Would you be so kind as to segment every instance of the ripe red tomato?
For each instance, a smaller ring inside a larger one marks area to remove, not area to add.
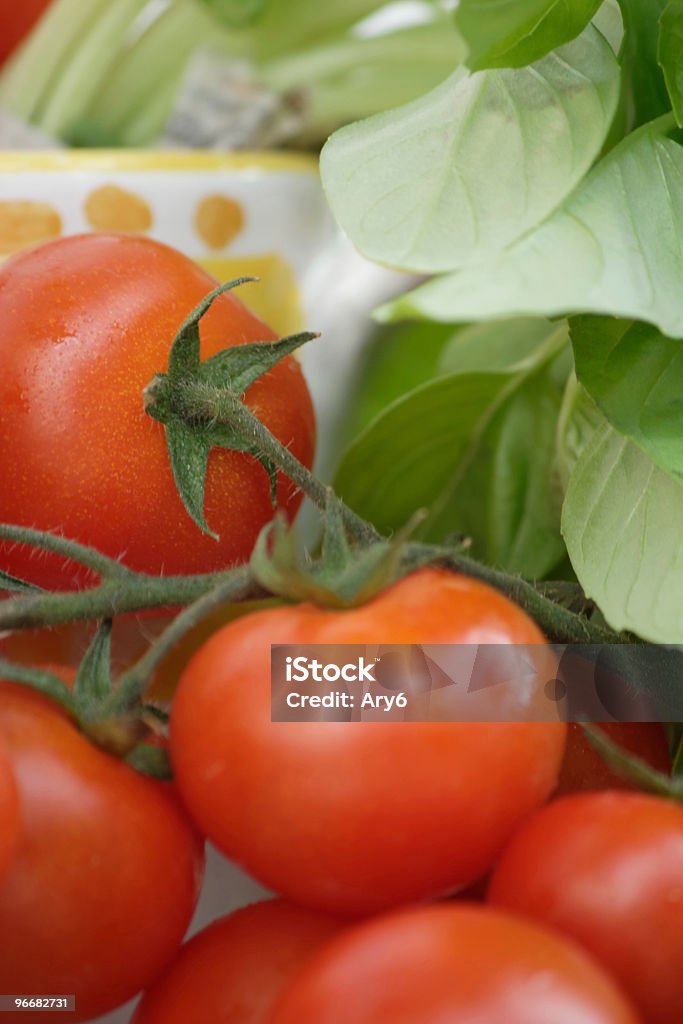
[[[0,521],[57,531],[114,557],[122,556],[131,568],[165,574],[212,571],[248,559],[260,528],[273,517],[269,480],[265,469],[248,454],[212,449],[207,473],[205,512],[209,524],[221,538],[219,543],[199,530],[184,508],[173,481],[163,426],[144,413],[142,391],[156,373],[166,371],[171,343],[184,317],[217,283],[183,254],[152,240],[135,236],[90,234],[59,239],[19,255],[0,268],[0,365]],[[248,404],[262,421],[303,463],[311,464],[314,441],[314,419],[310,397],[297,360],[287,357],[248,390]],[[201,322],[202,359],[227,346],[274,339],[273,332],[246,308],[233,293],[221,295]],[[0,566],[10,573],[50,588],[70,588],[84,575],[54,556],[39,556],[24,546],[0,545]],[[278,503],[292,516],[302,496],[282,477],[278,486]]]
[[[569,723],[566,748],[555,796],[576,792],[610,789],[628,789],[635,788],[629,781],[613,772],[588,740],[581,726],[577,723]],[[652,722],[617,722],[613,723],[600,723],[599,726],[611,740],[626,751],[644,760],[654,768],[666,774],[670,773],[671,763],[665,731],[661,724]]]
[[[44,698],[25,687],[0,682],[0,744],[5,748],[16,780],[21,810],[20,844],[0,881],[0,993],[76,994],[76,1013],[55,1013],[55,1020],[84,1021],[123,1003],[156,977],[179,947],[195,906],[203,864],[202,844],[181,809],[170,787],[142,775],[92,746],[63,713]],[[44,1014],[21,1014],[24,1021],[43,1019]]]
[[[20,812],[18,795],[13,773],[5,756],[0,749],[0,879],[12,859],[17,847],[20,828]]]
[[[604,792],[566,797],[551,804],[534,816],[513,838],[493,873],[489,897],[493,903],[515,910],[553,926],[582,944],[616,977],[649,1024],[679,1024],[683,1007],[683,808],[658,798],[628,792]]]
[[[565,726],[559,722],[323,722],[271,722],[269,677],[271,643],[536,643],[540,654],[548,653],[536,625],[516,606],[484,584],[442,570],[424,569],[402,580],[364,606],[348,611],[328,611],[309,605],[272,609],[242,618],[217,632],[190,662],[182,677],[171,711],[170,748],[176,782],[191,813],[207,836],[227,855],[243,865],[267,886],[298,903],[347,915],[360,914],[458,889],[485,873],[518,822],[546,799],[555,784],[564,746]]]
[[[534,923],[475,905],[450,903],[398,912],[349,929],[311,956],[276,1005],[270,1024],[446,1024],[581,1024],[637,1024],[637,1017],[610,979],[579,948]]]
[[[19,3],[14,0],[0,0],[0,65],[7,58],[29,32],[52,0],[23,0]]]
[[[203,1024],[268,1024],[273,1006],[283,987],[312,951],[340,929],[339,922],[326,916],[277,900],[268,900],[242,909],[213,923],[185,944],[161,979],[145,993],[130,1024],[187,1024],[195,1019]]]

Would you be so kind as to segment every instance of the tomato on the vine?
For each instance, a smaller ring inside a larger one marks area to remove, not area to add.
[[[20,837],[12,859],[0,878],[0,993],[75,994],[77,1012],[56,1013],[57,1020],[85,1021],[125,1002],[157,976],[179,947],[195,906],[203,865],[203,846],[170,787],[139,773],[93,746],[60,709],[24,686],[0,682],[0,742],[15,777],[20,807]],[[32,1021],[35,1016],[22,1013],[21,1020]]]
[[[0,879],[11,860],[17,847],[20,824],[20,812],[18,795],[13,773],[9,763],[0,747]]]
[[[545,801],[554,787],[564,747],[565,725],[561,722],[271,722],[270,673],[271,643],[537,644],[540,658],[548,650],[537,627],[519,608],[485,584],[438,569],[424,569],[405,578],[363,606],[342,612],[304,605],[272,609],[244,617],[217,632],[191,660],[180,681],[171,712],[170,749],[176,782],[191,814],[211,841],[265,884],[294,902],[350,916],[459,889],[486,872],[518,822]],[[535,684],[541,690],[545,681],[540,670]]]
[[[638,1018],[609,977],[578,947],[537,924],[487,908],[454,902],[396,912],[350,928],[328,943],[305,963],[277,1004],[270,1024],[445,1024],[592,1024],[638,1024]]]
[[[267,900],[241,909],[212,923],[183,946],[174,960],[155,985],[146,991],[134,1015],[132,1024],[186,1024],[195,1020],[205,1024],[268,1024],[272,1009],[281,991],[296,971],[313,951],[340,929],[339,922],[333,918],[278,900]]]
[[[616,977],[649,1024],[679,1024],[683,1010],[683,808],[660,798],[629,792],[604,792],[567,796],[548,805],[531,818],[513,838],[494,870],[488,898],[495,904],[525,914],[566,933],[582,945]]]
[[[94,547],[138,570],[166,574],[214,571],[248,559],[260,528],[273,517],[269,475],[253,455],[215,448],[209,454],[204,507],[208,524],[220,537],[219,542],[202,532],[187,513],[175,485],[162,425],[143,411],[143,391],[155,375],[167,371],[169,350],[183,319],[217,284],[205,271],[174,249],[145,237],[89,234],[62,238],[18,255],[0,268],[0,364],[0,521],[52,531]],[[302,462],[311,465],[315,429],[311,399],[298,362],[289,355],[248,388],[246,402],[268,429]],[[231,292],[219,296],[200,322],[202,360],[229,346],[274,339],[274,333]],[[70,563],[23,546],[0,544],[0,565],[7,572],[46,587],[69,589],[85,574]],[[278,476],[277,503],[292,517],[302,497],[282,475]]]

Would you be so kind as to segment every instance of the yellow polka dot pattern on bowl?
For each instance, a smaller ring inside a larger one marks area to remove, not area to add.
[[[33,177],[28,166],[20,168],[25,185],[17,189],[13,198],[0,199],[0,263],[15,253],[66,234],[78,233],[85,230],[147,234],[183,250],[222,282],[240,276],[257,276],[260,282],[240,289],[239,298],[279,334],[293,333],[302,328],[303,314],[295,265],[279,247],[296,251],[299,245],[289,232],[285,240],[279,237],[282,227],[260,216],[260,209],[251,198],[252,192],[239,182],[239,200],[231,191],[229,182],[207,172],[201,187],[191,168],[178,167],[157,185],[155,178],[134,174],[139,156],[123,155],[133,161],[132,168],[115,166],[121,155],[91,154],[87,159],[110,166],[93,180],[70,173],[81,169],[82,154],[56,154],[44,158],[49,161],[73,160],[73,168],[40,180]],[[144,168],[156,176],[156,167]],[[258,201],[261,186],[253,193]],[[158,157],[162,166],[166,156]]]
[[[210,249],[217,250],[224,248],[237,236],[244,227],[245,217],[243,209],[239,202],[227,196],[215,194],[207,196],[200,201],[195,211],[195,226],[197,233]]]
[[[91,192],[86,199],[84,209],[87,221],[95,231],[117,231],[144,234],[152,227],[153,217],[149,204],[141,196],[114,185],[104,185]]]
[[[58,211],[49,203],[39,200],[0,200],[0,255],[7,255],[58,237],[62,231],[62,220]]]

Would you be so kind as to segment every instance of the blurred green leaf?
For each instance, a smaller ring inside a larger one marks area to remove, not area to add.
[[[625,40],[622,60],[627,81],[633,115],[634,127],[649,122],[671,109],[664,77],[657,61],[659,38],[659,20],[668,0],[619,0],[625,27]]]
[[[551,51],[575,38],[587,26],[603,0],[530,0],[515,0],[514,4],[506,0],[460,0],[455,12],[456,25],[469,47],[467,63],[472,70],[496,67],[521,67],[532,63]]]
[[[669,0],[659,22],[659,33],[657,54],[658,62],[663,71],[670,100],[679,125],[683,127],[683,0]]]
[[[420,534],[427,539],[441,540],[449,532],[464,532],[473,536],[475,553],[512,571],[544,576],[562,557],[564,548],[559,536],[558,501],[552,490],[555,427],[562,394],[552,375],[552,364],[566,345],[566,327],[545,324],[544,345],[537,345],[536,361],[529,359],[522,370],[452,373],[422,384],[386,408],[349,447],[336,476],[336,488],[347,502],[384,532],[399,529],[422,506],[430,512]],[[506,325],[490,325],[491,334],[504,330]],[[486,351],[481,338],[478,351]]]
[[[274,0],[200,0],[217,18],[232,27],[240,27],[247,25],[256,20],[261,16],[264,10]]]
[[[403,28],[369,37],[346,34],[314,46],[272,58],[258,69],[264,81],[278,92],[292,91],[303,105],[308,119],[320,129],[326,126],[328,134],[350,121],[370,116],[415,99],[443,82],[462,61],[465,49],[451,18],[439,18],[427,23]]]
[[[439,362],[439,371],[443,374],[452,372],[505,371],[522,369],[529,361],[534,361],[539,348],[558,327],[546,320],[527,316],[508,321],[468,325],[459,329],[449,326],[451,337],[442,350]],[[412,330],[417,333],[421,325],[413,324]],[[439,325],[430,325],[434,330]]]
[[[367,348],[365,357],[359,368],[352,392],[351,406],[347,414],[344,431],[348,439],[354,437],[389,405],[421,384],[439,375],[442,353],[458,330],[450,325],[419,322],[392,325],[378,329]]]

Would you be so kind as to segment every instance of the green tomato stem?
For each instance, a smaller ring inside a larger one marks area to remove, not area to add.
[[[10,598],[0,603],[0,631],[51,627],[71,622],[107,618],[122,614],[154,609],[185,606],[219,584],[224,583],[234,574],[240,579],[243,569],[235,569],[220,573],[183,576],[155,577],[133,573],[126,579],[108,580],[91,589],[73,592],[50,592],[32,593]],[[260,596],[261,592],[252,582],[244,582],[240,598]]]
[[[16,543],[29,545],[66,558],[91,569],[104,580],[128,579],[135,575],[118,561],[82,544],[67,539],[61,536],[37,530],[8,524],[0,524],[0,539],[8,540]]]
[[[116,715],[129,710],[136,705],[143,696],[153,672],[172,648],[191,630],[213,611],[222,605],[237,601],[250,592],[252,597],[256,588],[248,566],[227,573],[224,580],[216,585],[179,613],[139,660],[119,678],[114,695],[105,710],[109,715]]]
[[[293,482],[323,513],[327,508],[328,490],[261,422],[242,402],[242,398],[226,388],[215,388],[199,382],[189,381],[182,389],[181,412],[188,422],[204,422],[225,424],[234,428]],[[342,502],[341,513],[344,524],[353,538],[363,543],[373,543],[380,539],[380,535],[370,523],[363,519]]]
[[[72,718],[79,720],[79,713],[78,704],[68,687],[56,676],[49,672],[17,664],[7,659],[0,657],[0,678],[28,686],[59,704]]]

